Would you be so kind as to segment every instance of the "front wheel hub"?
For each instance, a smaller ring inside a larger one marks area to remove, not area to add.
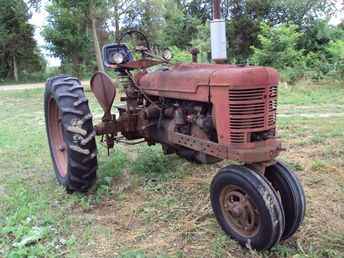
[[[234,230],[243,235],[247,237],[253,236],[257,231],[259,227],[259,214],[253,203],[250,200],[247,194],[243,190],[238,187],[230,186],[226,186],[222,191],[220,195],[221,205],[226,221],[231,225]]]

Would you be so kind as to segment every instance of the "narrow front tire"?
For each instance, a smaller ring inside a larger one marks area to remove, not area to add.
[[[277,161],[276,163],[266,168],[265,175],[275,190],[279,193],[282,203],[285,215],[285,229],[281,239],[285,240],[291,237],[295,233],[302,223],[304,219],[306,207],[306,203],[304,191],[302,186],[299,180],[293,171],[288,168],[283,162]]]
[[[257,250],[264,250],[269,249],[277,243],[278,243],[284,230],[284,215],[282,205],[277,195],[264,177],[251,170],[246,167],[241,166],[231,165],[220,170],[211,183],[211,202],[214,213],[217,220],[224,232],[244,246],[250,248]]]

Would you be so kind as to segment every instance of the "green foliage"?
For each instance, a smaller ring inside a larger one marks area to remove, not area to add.
[[[97,192],[95,196],[95,200],[97,201],[111,194],[111,190],[112,184],[114,178],[117,178],[122,175],[122,172],[124,168],[125,168],[128,161],[127,156],[125,153],[118,149],[116,149],[107,163],[103,164],[101,164],[99,168],[102,172],[99,176],[97,182]]]
[[[332,40],[327,44],[322,47],[323,49],[316,52],[310,52],[305,55],[301,58],[302,63],[304,72],[304,77],[309,79],[316,80],[326,79],[343,80],[344,78],[344,41],[339,39],[340,40]]]
[[[331,58],[336,61],[343,60],[344,60],[344,41],[343,39],[341,40],[331,41],[326,48],[327,52],[329,53],[330,57]]]
[[[209,62],[208,57],[210,57],[211,53],[210,33],[210,28],[209,23],[205,24],[202,24],[197,27],[198,32],[196,37],[192,38],[191,44],[192,46],[197,48],[200,50],[199,57],[199,62],[203,63],[207,63]]]
[[[251,0],[247,1],[237,0],[230,0],[228,8],[231,19],[228,21],[227,28],[227,34],[229,46],[229,51],[230,59],[234,60],[238,63],[246,63],[252,51],[250,48],[251,45],[257,45],[257,36],[259,32],[260,28],[260,24],[267,16],[271,7],[271,1],[257,1]]]
[[[212,2],[208,0],[175,1],[171,0],[134,0],[130,1],[120,0],[103,1],[99,0],[82,0],[78,1],[60,0],[53,0],[48,3],[48,22],[42,33],[47,42],[47,48],[53,56],[60,58],[62,65],[59,73],[70,73],[80,77],[89,77],[97,68],[95,57],[98,48],[94,46],[95,38],[92,32],[96,31],[100,47],[119,38],[121,32],[131,29],[138,29],[146,34],[154,47],[161,48],[172,47],[177,62],[188,62],[192,59],[187,53],[192,46],[200,49],[199,61],[204,63],[209,62],[210,52],[210,40],[209,21],[212,17]],[[283,0],[279,1],[263,0],[228,0],[222,2],[223,17],[227,19],[227,33],[229,60],[235,63],[247,63],[249,59],[252,63],[274,66],[282,72],[282,77],[289,81],[293,81],[303,77],[318,80],[326,78],[343,79],[343,60],[336,57],[341,50],[339,41],[344,37],[344,27],[329,25],[329,19],[335,10],[332,1],[318,0],[301,1],[297,0]],[[20,0],[10,1],[0,0],[0,82],[14,79],[13,57],[17,57],[19,76],[22,81],[39,80],[45,79],[44,68],[46,64],[40,54],[33,39],[33,27],[27,22],[30,17],[30,8],[38,8],[41,0]]]
[[[265,23],[262,23],[261,28],[261,32],[258,36],[260,47],[252,47],[253,51],[253,54],[251,58],[251,62],[257,65],[267,66],[271,66],[280,69],[287,67],[295,67],[299,63],[299,59],[303,52],[303,50],[298,50],[297,47],[298,41],[302,34],[297,31],[297,26],[293,25],[283,25],[272,27]]]
[[[253,53],[251,60],[253,64],[265,66],[270,66],[280,70],[283,80],[290,82],[294,82],[299,79],[304,78],[314,80],[319,80],[327,78],[343,80],[343,64],[344,56],[343,40],[332,40],[325,44],[331,38],[335,38],[342,34],[340,29],[333,29],[326,37],[318,31],[317,36],[319,40],[317,44],[313,44],[314,51],[306,51],[300,47],[300,41],[304,40],[305,34],[299,32],[299,27],[295,25],[278,25],[272,27],[262,22],[261,28],[261,32],[258,36],[260,47],[252,47]]]
[[[240,63],[245,63],[252,53],[252,49],[251,46],[259,46],[258,34],[260,33],[260,22],[266,22],[273,25],[279,25],[285,23],[297,24],[301,29],[310,25],[313,21],[317,20],[321,17],[328,17],[334,10],[334,6],[330,1],[318,0],[303,1],[293,0],[283,0],[279,1],[263,0],[264,1],[249,0],[245,1],[241,0],[231,0],[227,1],[224,1],[223,12],[225,17],[230,17],[230,18],[227,24],[227,34],[230,51],[229,50],[230,59]]]
[[[0,64],[1,62],[0,71],[0,80],[16,80],[24,77],[26,73],[38,72],[44,70],[46,64],[37,47],[37,44],[34,39],[34,27],[28,22],[31,16],[27,4],[22,0],[9,1],[5,0],[0,0]]]
[[[329,73],[331,76],[337,79],[343,80],[344,78],[344,41],[343,39],[341,40],[331,41],[326,48],[326,50],[329,55],[329,61],[331,64],[331,68],[332,68]]]
[[[305,49],[305,52],[316,52],[323,51],[325,46],[332,40],[335,40],[344,37],[344,31],[337,27],[330,26],[327,20],[317,20],[302,29],[304,33],[300,41],[300,46],[298,47]]]
[[[313,23],[313,22],[322,18],[331,16],[335,10],[335,6],[333,1],[321,0],[310,0],[306,1],[294,0],[282,0],[278,1],[267,1],[271,4],[270,11],[268,15],[269,20],[272,24],[291,23],[295,24],[301,27],[303,27]]]
[[[172,52],[173,56],[172,61],[178,63],[190,63],[192,60],[192,58],[190,53],[175,46],[169,48]]]
[[[135,27],[146,35],[150,42],[154,45],[162,45],[164,41],[164,32],[163,28],[164,24],[164,19],[163,21],[162,16],[165,11],[164,1],[154,0],[148,1],[136,1],[136,8],[140,13],[139,18],[137,21],[138,25]],[[130,29],[131,25],[129,28]]]
[[[191,46],[191,41],[198,33],[197,27],[202,23],[197,17],[188,15],[185,9],[184,10],[179,7],[178,4],[172,1],[166,1],[165,7],[167,12],[164,14],[165,26],[161,29],[163,29],[163,46],[177,46],[178,48],[185,49]]]
[[[305,78],[318,81],[319,80],[324,79],[326,74],[329,72],[330,68],[325,56],[320,52],[310,52],[306,54],[301,58],[302,63],[302,67],[301,68],[303,69]]]
[[[47,47],[50,52],[54,54],[55,57],[59,57],[62,62],[63,69],[67,71],[72,70],[71,73],[80,77],[83,72],[83,66],[90,66],[94,65],[94,57],[90,54],[92,47],[91,33],[89,32],[89,21],[87,15],[84,14],[86,10],[84,6],[75,6],[71,1],[52,1],[47,8],[49,14],[48,23],[44,28],[43,35],[48,44]],[[70,67],[69,64],[73,64]]]
[[[148,147],[144,146],[138,149],[138,155],[134,162],[132,163],[131,167],[131,171],[140,175],[144,176],[148,178],[164,178],[170,171],[173,166],[170,160],[162,153],[161,148]]]

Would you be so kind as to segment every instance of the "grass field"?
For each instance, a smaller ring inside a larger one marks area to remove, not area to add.
[[[299,85],[280,88],[280,102],[279,133],[288,149],[279,157],[295,169],[303,184],[308,202],[305,221],[299,232],[291,239],[277,246],[269,252],[259,253],[243,249],[223,234],[216,222],[209,203],[209,183],[217,170],[230,162],[224,162],[214,165],[193,165],[174,156],[163,156],[159,146],[149,148],[144,145],[134,146],[117,146],[108,158],[105,148],[99,144],[99,177],[96,189],[88,195],[73,194],[68,196],[56,183],[47,144],[43,115],[43,89],[0,92],[0,257],[207,257],[344,257],[344,85],[334,84],[313,85],[304,83]],[[95,118],[101,117],[100,109],[92,96],[88,93]]]

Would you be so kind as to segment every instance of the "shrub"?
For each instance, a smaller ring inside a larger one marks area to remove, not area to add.
[[[330,69],[330,66],[326,57],[323,53],[319,52],[310,52],[301,58],[302,68],[302,69],[304,73],[304,77],[307,79],[314,80],[318,81],[325,78]]]
[[[329,76],[342,80],[344,79],[344,40],[337,40],[335,41],[331,41],[326,48],[326,51],[329,57],[329,61],[331,65],[331,68],[329,72]]]
[[[261,47],[251,47],[253,51],[253,54],[250,61],[254,64],[259,65],[267,66],[271,66],[281,70],[286,68],[291,69],[299,65],[300,63],[300,58],[303,54],[303,50],[297,49],[298,41],[302,35],[302,33],[298,32],[296,25],[285,24],[272,27],[265,23],[261,23],[261,33],[257,36]]]
[[[207,63],[211,62],[211,41],[209,36],[210,34],[210,29],[209,22],[205,24],[199,25],[197,28],[198,31],[197,36],[192,39],[191,43],[192,47],[198,48],[200,52],[199,55],[198,61],[201,63]]]
[[[173,57],[172,61],[179,63],[190,63],[192,61],[192,57],[190,53],[175,46],[174,46],[169,49],[172,51]]]
[[[251,60],[252,64],[267,66],[271,66],[280,70],[282,80],[292,83],[303,78],[314,80],[329,79],[333,79],[344,80],[344,40],[335,38],[340,35],[341,29],[333,30],[332,34],[334,39],[322,45],[318,44],[314,51],[307,51],[298,48],[300,39],[304,36],[298,29],[297,25],[284,24],[272,27],[263,22],[261,28],[261,32],[258,37],[260,45],[259,47],[252,47],[253,53]]]
[[[280,71],[281,80],[287,82],[291,84],[293,84],[304,77],[304,71],[301,66],[294,67],[287,67]]]

